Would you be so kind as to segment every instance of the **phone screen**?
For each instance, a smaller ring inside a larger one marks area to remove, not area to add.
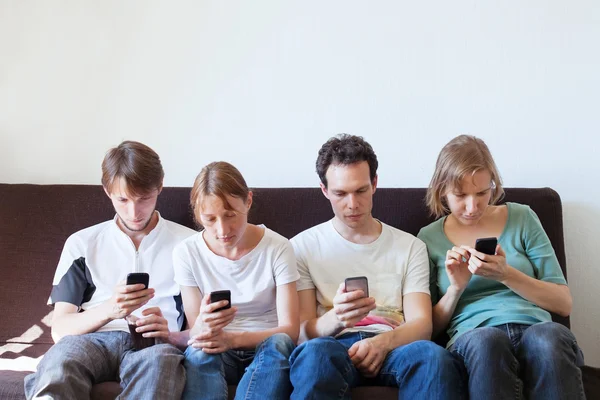
[[[210,302],[213,303],[223,300],[227,300],[228,304],[225,306],[215,310],[213,311],[215,312],[231,308],[231,292],[228,290],[219,290],[221,291],[217,291],[211,292],[210,297]]]
[[[475,250],[476,250],[485,254],[492,255],[494,255],[496,250],[497,244],[497,238],[495,237],[491,237],[487,238],[481,238],[476,240]]]
[[[345,278],[345,288],[346,292],[358,290],[362,290],[367,298],[368,296],[369,298],[368,281],[367,277],[364,276]]]

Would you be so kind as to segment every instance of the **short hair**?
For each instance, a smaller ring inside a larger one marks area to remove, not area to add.
[[[225,209],[230,210],[234,210],[227,198],[228,195],[246,201],[250,190],[247,185],[245,180],[239,170],[231,164],[223,161],[211,163],[202,168],[195,181],[191,191],[190,202],[196,222],[200,225],[201,205],[204,199],[208,196],[213,195],[217,197],[223,202]]]
[[[482,139],[469,135],[460,135],[453,139],[443,147],[438,156],[434,173],[428,188],[426,196],[426,203],[432,216],[438,218],[450,212],[445,197],[448,191],[460,186],[464,176],[472,176],[479,171],[486,170],[491,174],[491,189],[492,193],[490,204],[496,204],[504,196],[504,191],[501,178],[496,165],[489,149]]]
[[[369,166],[371,182],[374,182],[377,173],[378,163],[377,157],[371,145],[360,136],[345,134],[340,134],[331,138],[323,145],[319,151],[316,163],[316,171],[322,183],[327,187],[326,173],[330,165],[335,164],[349,165],[363,161],[367,162]]]
[[[149,147],[139,142],[133,141],[124,141],[116,147],[109,149],[102,162],[102,176],[101,181],[103,186],[107,191],[111,192],[115,183],[121,178],[125,180],[129,194],[136,196],[144,195],[162,187],[164,175],[164,171],[161,162],[160,158],[156,152]]]

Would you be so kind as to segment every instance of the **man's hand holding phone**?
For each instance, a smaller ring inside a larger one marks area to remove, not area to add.
[[[195,348],[201,349],[208,353],[220,353],[228,350],[232,345],[231,335],[223,331],[223,328],[233,321],[238,308],[230,306],[230,301],[225,299],[211,302],[211,294],[207,294],[202,298],[200,312],[190,333],[190,339],[187,344]],[[229,306],[229,308],[223,308]]]
[[[132,284],[128,285],[126,281],[122,281],[117,284],[114,290],[112,297],[103,304],[106,309],[107,317],[112,320],[124,318],[136,310],[148,303],[154,296],[155,290],[147,287],[142,283]]]
[[[344,329],[354,327],[354,325],[366,317],[370,311],[376,308],[375,299],[371,297],[367,297],[368,293],[365,293],[363,289],[348,291],[346,289],[346,283],[342,282],[338,288],[336,295],[333,300],[333,311],[339,327]]]

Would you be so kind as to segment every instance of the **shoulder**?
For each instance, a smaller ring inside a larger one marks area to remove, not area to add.
[[[282,235],[272,230],[265,226],[264,229],[265,230],[264,234],[267,241],[267,245],[271,247],[278,248],[290,248],[291,246],[290,241]]]
[[[172,221],[165,219],[161,217],[163,222],[165,231],[176,239],[182,240],[191,236],[199,232],[192,229]]]
[[[188,253],[195,249],[199,249],[198,243],[201,239],[202,232],[194,232],[193,234],[186,237],[176,244],[174,248],[173,252],[177,254]]]
[[[328,232],[330,228],[331,221],[328,221],[312,227],[300,233],[293,237],[290,241],[294,247],[312,243],[318,241],[323,238],[328,236]]]
[[[387,231],[389,235],[391,235],[393,241],[403,243],[422,243],[422,241],[412,234],[409,233],[402,230],[389,225],[380,221],[382,225],[382,232]]]
[[[80,249],[84,249],[96,242],[100,237],[109,233],[111,226],[114,222],[110,220],[83,229],[74,233],[68,237],[65,243],[65,248],[73,249],[74,248]]]
[[[431,240],[435,238],[443,231],[442,227],[445,217],[442,217],[420,229],[419,233],[418,233],[417,237],[427,243],[430,239]]]

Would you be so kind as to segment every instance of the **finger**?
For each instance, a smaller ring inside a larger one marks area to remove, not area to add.
[[[364,292],[361,290],[356,290],[354,291],[348,292],[338,295],[334,300],[334,304],[343,304],[352,302],[357,300],[366,298]]]
[[[346,293],[345,288],[345,284],[343,281],[338,287],[337,292],[336,290],[336,295],[340,295]]]
[[[123,293],[119,294],[116,296],[117,300],[125,301],[147,296],[154,296],[155,292],[154,289],[145,289],[147,290],[142,290],[138,291]]]
[[[496,248],[496,255],[500,256],[505,258],[506,256],[505,252],[504,251],[500,245],[498,244]]]
[[[203,321],[207,322],[214,321],[224,320],[229,318],[233,319],[237,310],[236,306],[231,308],[232,309],[228,309],[216,312],[208,312],[204,314],[203,315]]]
[[[219,354],[225,352],[225,348],[223,347],[218,347],[214,348],[203,348],[203,351],[208,354]]]
[[[355,342],[348,350],[348,354],[351,359],[355,353],[358,351],[359,343],[360,342]]]
[[[470,252],[461,246],[453,246],[452,251],[467,259],[470,257]]]
[[[147,324],[145,325],[139,326],[136,328],[136,332],[140,333],[149,332],[160,330],[168,330],[168,325],[161,323],[156,322],[154,323]]]
[[[210,304],[205,307],[205,313],[215,313],[215,310],[226,306],[230,303],[226,300],[221,300]],[[230,307],[230,308],[217,312],[229,312],[235,307]]]
[[[144,304],[151,300],[154,296],[155,295],[149,295],[151,296],[146,296],[130,300],[117,300],[117,304],[123,309],[123,308],[127,308],[136,307],[136,310],[142,304]]]
[[[163,317],[162,311],[161,311],[160,307],[151,307],[142,311],[142,315],[146,316],[154,314],[160,317]]]
[[[169,336],[169,331],[167,330],[155,330],[157,331],[147,332],[141,335],[145,338],[160,338],[167,339]]]

